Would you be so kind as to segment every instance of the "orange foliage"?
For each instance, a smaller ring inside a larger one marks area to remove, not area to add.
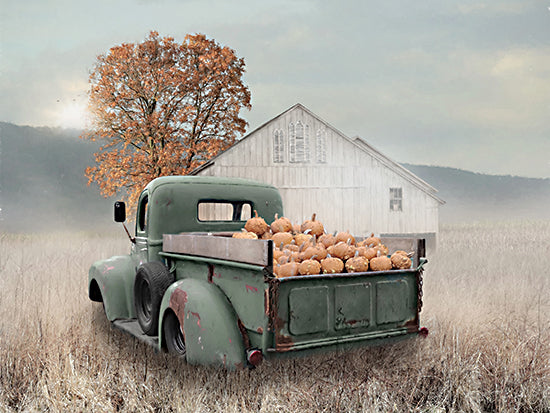
[[[81,137],[93,140],[99,139],[106,142],[95,155],[96,166],[88,167],[86,173],[90,183],[96,182],[104,196],[111,196],[125,189],[130,207],[134,207],[141,190],[151,179],[161,176],[186,174],[233,144],[239,134],[243,134],[247,124],[238,114],[243,107],[250,109],[250,91],[241,79],[245,69],[244,59],[236,57],[234,50],[220,45],[202,34],[188,35],[180,45],[170,37],[160,38],[157,32],[152,31],[142,43],[116,45],[106,54],[99,56],[90,76],[89,109],[92,116],[92,127]]]

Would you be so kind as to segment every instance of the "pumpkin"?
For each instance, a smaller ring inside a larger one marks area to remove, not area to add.
[[[364,247],[359,247],[358,250],[360,254],[361,255],[370,260],[373,258],[377,256],[377,250],[373,248],[368,248],[370,247],[362,246]]]
[[[374,236],[374,233],[371,233],[370,237],[367,238],[363,241],[362,242],[364,246],[370,247],[374,247],[380,244],[381,244],[381,242],[380,238]]]
[[[313,236],[309,234],[308,234],[299,233],[294,236],[294,238],[296,245],[301,246],[305,245],[306,246],[311,244],[313,240]]]
[[[314,259],[318,261],[322,260],[323,259],[327,256],[327,251],[322,244],[315,244],[317,245],[313,245],[309,246],[301,253],[300,258],[302,260]]]
[[[359,255],[356,256],[352,258],[351,258],[346,261],[345,266],[346,270],[350,273],[355,272],[364,272],[368,271],[369,267],[369,260],[363,256]]]
[[[384,256],[388,255],[389,250],[388,249],[384,244],[379,244],[373,248],[377,251],[377,255],[380,256]]]
[[[258,237],[255,233],[251,232],[249,232],[243,229],[243,231],[233,233],[232,238],[243,239],[258,239]]]
[[[331,234],[322,234],[318,239],[318,243],[321,243],[327,248],[335,244],[336,244],[336,240],[334,236]]]
[[[407,269],[411,268],[412,264],[411,260],[408,256],[406,252],[402,251],[395,251],[391,256],[391,261],[393,268],[400,269]]]
[[[340,273],[343,271],[344,267],[344,262],[340,259],[336,257],[327,257],[321,261],[321,266],[323,273],[327,274]]]
[[[293,235],[287,232],[279,232],[273,234],[272,238],[274,246],[281,248],[281,244],[286,245],[288,245],[294,240]]]
[[[269,227],[263,218],[259,217],[258,218],[258,214],[256,210],[254,210],[255,216],[254,218],[250,218],[245,224],[245,228],[248,232],[252,232],[259,236],[263,235],[268,229]]]
[[[323,224],[319,221],[316,220],[316,216],[315,212],[312,216],[311,220],[306,220],[301,226],[301,232],[306,233],[307,233],[308,230],[310,234],[319,237],[324,234],[324,228]]]
[[[355,239],[349,232],[345,231],[346,232],[339,232],[335,237],[335,239],[336,243],[341,242],[348,243],[352,245],[356,244],[355,243]]]
[[[391,270],[392,268],[392,262],[390,258],[386,256],[381,256],[373,258],[370,261],[370,266],[371,270],[376,271],[384,271]]]
[[[277,273],[277,277],[280,278],[285,277],[294,276],[298,274],[298,268],[299,264],[295,262],[290,262],[279,266]]]
[[[304,275],[310,275],[319,274],[321,270],[321,264],[316,260],[309,259],[303,261],[299,264],[298,269],[299,274]]]
[[[283,249],[293,251],[291,252],[296,252],[300,251],[300,247],[294,243],[289,243],[291,244],[284,245]]]
[[[280,257],[284,255],[284,253],[281,249],[277,248],[274,248],[273,253],[273,259],[276,261],[278,261]]]
[[[343,260],[347,260],[355,255],[355,247],[345,242],[340,242],[328,248],[327,251],[331,256],[334,256]]]
[[[288,218],[284,217],[278,218],[278,214],[275,214],[275,220],[271,223],[270,227],[273,234],[283,232],[291,232],[293,228],[293,226],[291,222]]]

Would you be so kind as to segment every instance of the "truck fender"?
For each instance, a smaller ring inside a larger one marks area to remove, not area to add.
[[[89,298],[94,301],[103,301],[107,318],[112,321],[118,318],[131,318],[135,317],[134,313],[133,294],[133,284],[135,276],[135,266],[133,261],[129,255],[127,256],[115,256],[107,259],[94,262],[89,270],[88,282],[89,292]]]
[[[226,295],[215,285],[202,280],[192,279],[184,279],[176,282],[169,287],[163,298],[160,313],[163,321],[159,325],[159,345],[161,349],[165,344],[162,330],[165,317],[168,311],[173,311],[179,320],[182,327],[186,348],[186,359],[189,364],[201,364],[222,366],[231,370],[242,368],[246,366],[246,357],[243,337],[239,328],[238,317]]]

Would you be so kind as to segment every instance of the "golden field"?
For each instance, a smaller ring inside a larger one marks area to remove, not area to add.
[[[94,260],[129,252],[129,243],[122,230],[117,238],[81,233],[67,233],[32,235],[0,234],[0,411],[193,412],[287,411],[298,412],[381,412],[396,411],[442,412],[457,411],[550,412],[550,221],[442,225],[437,251],[430,254],[424,277],[424,304],[420,322],[430,330],[429,336],[390,346],[274,362],[265,362],[256,370],[234,372],[186,364],[163,353],[159,353],[111,327],[103,314],[101,304],[91,302],[87,296],[87,270]]]

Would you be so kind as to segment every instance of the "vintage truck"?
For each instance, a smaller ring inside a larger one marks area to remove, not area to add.
[[[407,270],[313,275],[278,278],[273,274],[273,246],[271,240],[235,239],[230,235],[242,229],[253,210],[265,218],[284,215],[280,193],[275,187],[250,180],[191,176],[173,176],[154,179],[142,192],[138,202],[134,239],[125,228],[132,243],[130,254],[97,261],[89,269],[89,299],[103,303],[107,318],[117,327],[160,349],[182,356],[191,364],[219,365],[230,369],[254,367],[264,360],[391,342],[427,332],[419,325],[419,315],[422,305],[422,271],[426,260],[424,239],[383,238],[382,242],[392,251],[399,249],[412,252],[413,267]],[[118,201],[115,205],[115,221],[125,223],[125,204]]]

